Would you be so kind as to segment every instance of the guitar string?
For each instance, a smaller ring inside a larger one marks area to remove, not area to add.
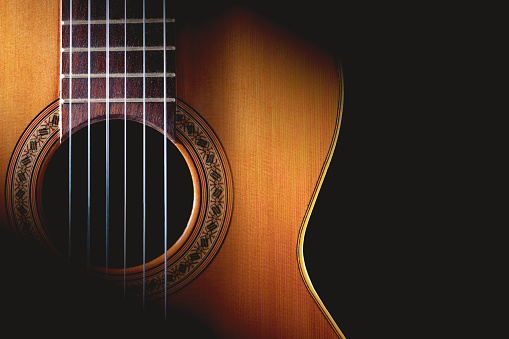
[[[69,52],[69,98],[71,99],[69,103],[69,126],[69,140],[68,163],[68,224],[68,252],[69,260],[71,260],[71,223],[72,217],[71,202],[72,196],[71,198],[72,191],[71,187],[72,177],[72,127],[72,94],[73,90],[72,85],[72,44],[72,20],[73,22],[72,14],[72,10],[73,4],[72,0],[70,0],[69,14],[70,16],[69,39],[69,43],[70,47]]]
[[[90,22],[91,18],[91,0],[88,0],[88,25],[87,29],[88,39],[87,71],[88,75],[87,84],[87,95],[88,99],[87,106],[87,171],[87,269],[90,269],[90,265],[91,249],[90,245],[91,221],[91,129],[91,99],[91,49],[90,51],[91,43],[91,26]]]
[[[166,57],[166,9],[165,0],[163,0],[163,46],[164,44],[163,53],[163,72],[164,76],[163,83],[164,100],[163,107],[163,120],[164,128],[163,145],[164,149],[163,153],[164,181],[164,318],[166,322],[167,316],[167,226],[168,222],[167,199],[167,133],[167,104],[166,100],[167,94],[167,80],[166,76],[167,72]]]
[[[144,73],[143,80],[143,263],[142,300],[143,310],[145,307],[145,278],[146,272],[145,261],[146,229],[146,120],[146,79],[145,75],[146,69],[146,56],[145,47],[146,43],[145,34],[146,7],[145,0],[143,0],[143,75]]]
[[[106,84],[105,88],[106,94],[106,204],[105,208],[106,216],[105,225],[106,223],[105,232],[106,232],[105,236],[106,246],[105,263],[106,275],[108,275],[109,257],[109,216],[110,208],[109,210],[110,181],[110,158],[109,160],[110,144],[110,128],[109,109],[110,111],[109,98],[110,95],[109,90],[109,72],[110,54],[109,47],[110,43],[109,38],[110,38],[109,29],[109,0],[106,0],[106,68]]]
[[[124,292],[124,301],[126,296],[126,238],[127,234],[126,230],[127,216],[127,0],[124,0],[124,248],[124,264],[123,280]]]
[[[90,103],[91,89],[91,0],[88,0],[88,23],[87,32],[88,36],[87,85],[88,94],[87,113],[87,122],[88,128],[87,137],[88,141],[87,150],[87,206],[87,267],[90,268],[91,254],[90,224],[91,214],[91,139],[90,131],[91,117]],[[146,122],[146,81],[145,28],[146,16],[145,1],[143,1],[143,106],[143,234],[143,307],[145,303],[145,290],[146,270],[145,266],[146,238],[146,134],[145,130]],[[106,0],[106,106],[106,259],[106,273],[108,272],[109,258],[108,238],[109,234],[109,0]],[[167,147],[166,143],[167,127],[167,112],[166,99],[167,95],[166,72],[166,20],[165,3],[163,0],[163,24],[164,54],[163,58],[164,76],[164,142],[164,195],[165,211],[164,221],[165,273],[165,285],[166,287],[167,259],[167,162]],[[72,161],[72,82],[73,77],[72,64],[73,46],[72,42],[73,32],[73,18],[72,11],[74,3],[70,0],[69,38],[70,42],[69,55],[69,157],[69,260],[71,256],[71,199]],[[127,158],[126,150],[127,146],[127,107],[126,103],[127,91],[126,79],[127,75],[127,53],[124,53],[124,294],[125,296],[126,266],[126,207],[127,191],[126,176],[127,168],[126,164]],[[127,2],[124,0],[124,52],[127,52]],[[165,287],[165,301],[168,295]],[[165,304],[165,318],[166,316],[166,302]]]

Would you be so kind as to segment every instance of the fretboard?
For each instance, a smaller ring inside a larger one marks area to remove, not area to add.
[[[91,122],[107,119],[129,118],[157,128],[162,131],[164,127],[165,105],[167,120],[167,132],[170,138],[174,140],[175,90],[175,20],[171,4],[166,4],[166,13],[163,13],[163,0],[142,0],[110,0],[108,9],[106,0],[62,0],[61,45],[61,92],[62,136],[67,138],[70,129],[74,130]],[[166,29],[166,39],[164,39],[164,29]],[[163,89],[166,81],[166,91]]]

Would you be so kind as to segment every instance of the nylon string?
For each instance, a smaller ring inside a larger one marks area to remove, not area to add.
[[[88,0],[88,14],[87,33],[88,37],[87,62],[87,73],[88,77],[87,82],[87,95],[88,99],[87,104],[87,169],[87,268],[90,269],[90,259],[91,255],[90,246],[90,231],[91,209],[91,135],[90,131],[91,125],[91,107],[90,103],[91,93],[91,23],[90,25],[91,17],[91,0]]]
[[[87,267],[90,270],[91,262],[91,76],[91,0],[88,0],[87,45],[87,156]],[[106,95],[105,99],[106,103],[105,109],[106,121],[106,201],[106,225],[105,230],[106,242],[105,267],[107,275],[109,266],[110,186],[110,139],[110,95],[109,91],[110,65],[110,38],[109,31],[110,25],[109,0],[106,0]],[[166,302],[167,298],[167,233],[168,221],[167,200],[168,196],[167,187],[168,179],[167,156],[167,71],[166,60],[167,56],[166,19],[166,4],[163,0],[163,72],[164,76],[163,85],[164,98],[163,102],[164,146],[163,144],[164,172],[164,277],[165,290],[164,295],[165,299],[164,314],[166,319],[167,306]],[[146,151],[146,26],[146,2],[143,0],[143,161],[143,265],[143,286],[142,290],[143,302],[145,308],[146,290]],[[127,247],[127,116],[127,0],[124,4],[124,129],[124,208],[123,271],[124,299],[126,291]],[[68,179],[69,186],[68,195],[69,204],[68,237],[69,246],[68,250],[69,260],[71,259],[71,251],[72,211],[71,207],[72,195],[71,185],[72,181],[72,133],[73,79],[73,1],[70,0],[69,15],[69,123],[69,159],[68,168],[69,172]]]
[[[124,260],[123,264],[124,270],[123,274],[124,296],[125,300],[126,284],[126,257],[127,259],[126,251],[126,238],[127,234],[126,230],[127,216],[127,1],[125,0],[124,3],[124,247],[123,245],[124,253]]]
[[[70,7],[69,12],[70,16],[69,35],[70,46],[69,53],[69,118],[69,137],[68,168],[68,228],[68,256],[71,261],[71,219],[72,221],[71,212],[71,202],[72,198],[71,197],[72,191],[71,187],[72,175],[72,91],[72,53],[73,49],[72,38],[72,25],[73,21],[72,12],[72,0],[70,0]]]
[[[146,18],[145,0],[143,2],[143,280],[142,295],[142,299],[143,309],[145,306],[146,269],[145,265],[146,259],[145,257],[146,253],[145,249],[146,241],[146,75],[145,77],[146,69],[146,53],[145,48],[146,44],[145,33],[145,16]]]
[[[109,71],[109,59],[110,55],[109,46],[109,0],[106,0],[106,89],[106,155],[106,221],[106,232],[105,236],[106,240],[106,255],[105,262],[106,274],[108,274],[109,258],[109,198],[110,190],[109,192],[110,184],[110,170],[109,172],[110,167],[109,154],[110,150],[109,135],[110,130],[109,111]]]
[[[164,180],[164,318],[166,322],[167,316],[166,318],[167,309],[167,220],[168,215],[167,210],[167,104],[166,100],[167,94],[167,80],[166,76],[167,72],[166,59],[166,11],[165,0],[163,0],[163,68],[163,72],[164,76],[163,81],[163,87],[164,97],[163,106],[164,104],[163,113],[163,123],[164,127],[163,146],[164,150],[163,152]]]

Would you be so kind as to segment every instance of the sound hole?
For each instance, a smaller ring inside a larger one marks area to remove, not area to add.
[[[71,261],[84,266],[89,259],[92,266],[105,267],[106,260],[106,122],[91,124],[90,131],[91,135],[90,218],[90,236],[87,231],[88,200],[87,141],[87,126],[72,135],[71,206]],[[168,212],[167,247],[170,248],[183,233],[191,213],[193,202],[193,184],[188,166],[179,150],[168,139],[164,139],[161,133],[147,126],[146,131],[146,220],[145,262],[148,262],[164,254],[164,180],[163,143],[167,141],[168,195]],[[125,233],[126,237],[126,266],[131,267],[143,264],[143,125],[129,121],[127,125],[127,192]],[[68,190],[69,142],[65,141],[57,149],[48,164],[43,180],[42,197],[46,228],[53,244],[65,257],[69,253],[69,194]],[[110,170],[109,199],[108,268],[124,268],[124,121],[113,119],[110,123]],[[88,237],[90,242],[90,251],[87,250]]]

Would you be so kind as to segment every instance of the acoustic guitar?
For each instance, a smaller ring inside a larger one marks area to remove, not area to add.
[[[134,0],[73,0],[19,1],[1,1],[0,159],[0,222],[3,228],[92,276],[99,277],[123,293],[124,299],[161,312],[170,324],[174,314],[185,314],[219,338],[345,338],[314,289],[304,263],[303,246],[307,224],[337,142],[343,98],[341,69],[335,59],[328,53],[242,7],[230,7],[206,16],[178,12],[170,2]]]

